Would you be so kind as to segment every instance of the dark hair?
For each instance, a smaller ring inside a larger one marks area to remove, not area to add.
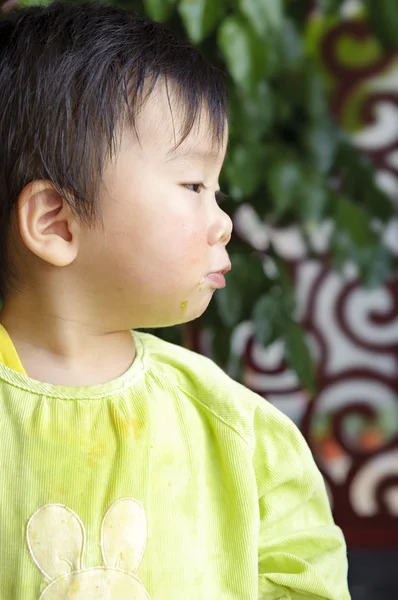
[[[90,224],[98,215],[95,194],[106,161],[116,150],[118,126],[125,116],[134,128],[137,115],[159,79],[164,80],[167,90],[171,85],[182,112],[183,130],[178,133],[181,142],[188,134],[205,106],[209,114],[213,138],[219,142],[223,135],[227,111],[227,98],[224,84],[218,71],[206,62],[197,50],[162,25],[136,16],[121,9],[93,4],[74,5],[66,3],[55,3],[45,7],[31,7],[17,11],[0,22],[0,297],[4,298],[11,273],[7,242],[12,213],[21,190],[31,181],[38,179],[50,180],[68,201],[79,218]]]

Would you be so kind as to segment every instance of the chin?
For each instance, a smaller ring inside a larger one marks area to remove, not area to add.
[[[182,325],[193,321],[201,317],[208,307],[214,293],[204,293],[202,292],[200,296],[192,297],[186,300],[182,300],[176,309],[165,314],[158,313],[150,318],[141,319],[143,321],[132,329],[157,329],[171,327],[178,325]]]
[[[202,304],[195,312],[194,314],[188,315],[187,313],[187,318],[182,322],[188,322],[196,320],[202,316],[208,307],[213,296],[209,296]]]
[[[172,321],[162,326],[165,327],[186,324],[196,320],[202,316],[206,310],[210,302],[211,298],[207,298],[206,300],[201,302],[200,305],[193,306],[193,301],[188,303],[185,308],[183,307],[180,311],[179,318]]]

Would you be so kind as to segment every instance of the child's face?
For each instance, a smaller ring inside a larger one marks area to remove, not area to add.
[[[76,266],[89,275],[94,293],[101,295],[113,315],[114,325],[122,327],[160,327],[189,321],[198,317],[206,310],[217,285],[207,275],[228,268],[229,262],[226,247],[231,235],[232,222],[216,203],[215,194],[218,189],[218,180],[226,149],[227,132],[221,148],[215,147],[209,134],[209,125],[205,114],[180,147],[173,152],[174,140],[172,120],[165,90],[160,89],[150,97],[137,122],[139,142],[133,132],[124,132],[119,154],[105,169],[99,200],[102,206],[103,229],[87,230]],[[173,110],[177,137],[179,128],[177,106]]]

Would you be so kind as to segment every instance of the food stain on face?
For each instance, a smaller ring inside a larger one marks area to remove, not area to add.
[[[186,313],[187,310],[188,300],[183,300],[185,301],[181,302],[180,309],[180,313],[182,317],[184,317]]]
[[[206,278],[202,278],[199,283],[199,291],[203,291],[205,288]]]

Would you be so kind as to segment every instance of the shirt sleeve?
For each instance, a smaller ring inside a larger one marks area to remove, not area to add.
[[[253,458],[258,490],[260,523],[258,557],[259,571],[259,600],[350,600],[347,581],[347,557],[346,546],[342,531],[334,523],[323,478],[301,433],[291,420],[264,401],[264,407],[257,409],[255,417],[255,445]]]

